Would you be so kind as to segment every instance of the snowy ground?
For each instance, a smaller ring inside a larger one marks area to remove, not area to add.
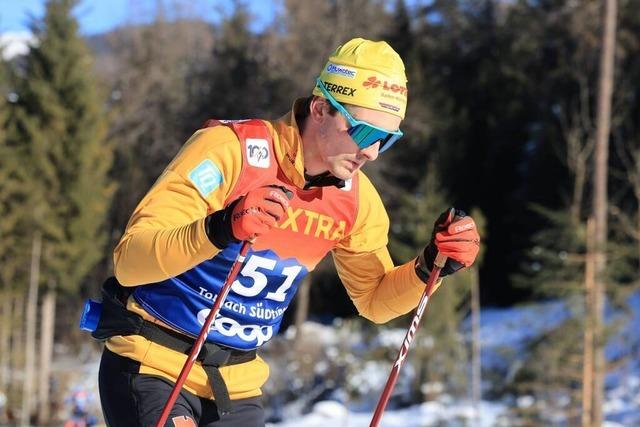
[[[504,406],[483,401],[479,408],[479,418],[470,403],[450,401],[451,402],[430,402],[404,409],[385,411],[379,426],[392,427],[459,426],[492,427],[509,426]],[[298,417],[281,423],[267,425],[274,427],[367,427],[371,423],[372,413],[353,412],[348,410],[340,403],[333,401],[323,401],[317,403],[310,414]]]
[[[348,402],[342,390],[326,396],[308,389],[296,395],[295,388],[300,386],[301,380],[295,376],[296,369],[280,355],[290,353],[292,343],[286,335],[265,347],[266,358],[272,366],[272,374],[264,393],[270,393],[269,383],[276,386],[272,390],[286,390],[290,384],[291,396],[278,405],[280,422],[267,424],[273,427],[355,427],[368,426],[376,403],[391,366],[392,360],[383,360],[360,364],[356,375],[351,374],[350,379],[366,397],[365,401]],[[614,337],[607,348],[607,356],[614,359],[624,355],[628,361],[606,378],[605,427],[621,427],[640,426],[640,334],[637,329],[640,324],[640,291],[629,299],[631,310],[624,318],[624,326],[618,336]],[[471,402],[453,398],[443,393],[436,400],[397,410],[391,404],[384,414],[380,426],[391,427],[469,426],[478,427],[498,427],[515,425],[509,418],[509,407],[533,405],[532,396],[520,396],[513,400],[481,401],[476,413]],[[506,346],[516,350],[527,340],[561,321],[568,313],[561,303],[551,303],[504,309],[487,309],[482,311],[481,337],[483,352],[483,370],[502,362],[492,355],[493,351]],[[326,353],[325,359],[310,363],[319,378],[318,389],[327,390],[326,381],[337,358],[348,364],[357,362],[349,350],[363,344],[367,339],[339,323],[329,326],[308,322],[305,326],[306,333],[313,338],[312,342]],[[91,390],[97,398],[97,355],[94,363],[87,364],[75,383],[71,383],[70,388]],[[402,329],[392,330],[375,331],[375,345],[398,349],[406,331]],[[396,388],[400,388],[403,374],[409,374],[413,368],[409,362],[402,367],[401,375]],[[614,319],[622,314],[613,311],[608,317]],[[98,416],[100,411],[96,399],[94,411]],[[429,343],[416,341],[413,345],[430,345]],[[267,403],[267,414],[274,412]],[[275,359],[270,359],[269,354],[276,355]],[[463,325],[463,334],[467,326]]]
[[[628,361],[607,377],[606,382],[604,413],[606,420],[603,427],[623,427],[640,426],[640,331],[640,291],[629,298],[630,312],[624,316],[619,312],[609,311],[607,316],[610,321],[623,319],[624,325],[618,335],[610,340],[606,352],[608,359],[623,357]],[[509,418],[509,406],[527,407],[535,403],[532,396],[520,396],[510,403],[506,398],[501,401],[481,401],[477,413],[470,401],[458,400],[444,394],[436,400],[404,409],[386,410],[379,426],[393,427],[398,426],[416,427],[439,426],[451,426],[498,427],[516,425]],[[483,349],[483,370],[504,362],[497,354],[504,346],[517,351],[527,341],[559,323],[569,315],[569,310],[561,303],[552,302],[515,308],[483,310],[480,335]],[[285,409],[283,413],[284,422],[270,425],[285,427],[318,427],[335,426],[354,427],[369,426],[373,410],[363,411],[351,405],[346,406],[336,401],[320,401],[313,406],[309,413],[302,415],[294,415]],[[365,365],[360,376],[367,379],[370,384],[378,384],[366,393],[371,395],[369,406],[374,407],[393,361],[374,362],[376,366]],[[340,328],[322,326],[315,324],[310,326],[314,337],[329,347],[341,341]],[[381,331],[377,339],[379,345],[398,347],[407,331],[400,329]],[[408,364],[401,369],[412,370]],[[555,425],[565,425],[560,421]],[[469,325],[463,325],[463,331]]]

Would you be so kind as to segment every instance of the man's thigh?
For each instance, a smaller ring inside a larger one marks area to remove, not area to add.
[[[115,354],[105,349],[101,362],[99,377],[100,395],[102,407],[106,423],[110,427],[155,426],[169,397],[174,384],[163,378],[136,373],[139,367],[138,363],[127,358]],[[196,427],[200,402],[197,397],[188,393],[180,393],[176,402],[165,425],[169,427]]]
[[[201,399],[203,409],[199,427],[264,427],[265,423],[264,418],[264,411],[261,397],[252,397],[254,398],[241,399],[232,401],[232,408],[231,412],[221,417],[218,416],[217,409],[214,401]]]

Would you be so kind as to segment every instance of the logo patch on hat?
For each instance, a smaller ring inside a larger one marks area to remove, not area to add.
[[[375,76],[371,76],[370,78],[369,76],[365,82],[363,82],[363,86],[367,88],[367,89],[376,88],[381,84],[381,81],[376,78]]]
[[[357,70],[352,68],[332,63],[328,63],[326,68],[326,72],[330,74],[335,74],[347,78],[351,79],[355,78],[357,74]]]
[[[330,92],[347,96],[354,97],[355,93],[357,89],[346,86],[339,85],[332,83],[323,81],[323,83],[326,89]]]
[[[398,112],[400,109],[400,107],[386,103],[380,102],[378,104],[383,108],[391,110],[395,112]]]
[[[223,181],[223,177],[219,168],[209,159],[206,159],[188,173],[188,177],[203,197],[207,197],[211,192],[218,188]]]
[[[270,165],[270,160],[269,145],[267,140],[262,139],[246,138],[246,152],[249,165],[260,168],[268,168]]]
[[[401,95],[406,98],[408,91],[406,87],[404,86],[389,82],[390,81],[382,81],[378,79],[374,76],[370,76],[362,84],[365,88],[370,89],[374,89],[380,87],[385,91]]]

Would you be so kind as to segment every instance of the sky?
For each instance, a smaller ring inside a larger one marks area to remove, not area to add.
[[[144,22],[153,16],[155,7],[159,0],[80,0],[73,12],[80,24],[80,32],[84,35],[92,35],[102,33],[123,24]],[[0,33],[20,33],[29,31],[28,25],[30,16],[41,17],[44,12],[45,0],[0,0]],[[229,0],[195,0],[181,3],[190,5],[186,13],[190,16],[203,17],[207,20],[214,22],[224,13],[228,13],[231,9],[233,2]],[[265,0],[245,0],[244,3],[248,5],[249,9],[254,15],[254,30],[259,30],[269,23],[275,12],[274,2]],[[178,3],[174,0],[160,0],[171,17],[171,4]]]

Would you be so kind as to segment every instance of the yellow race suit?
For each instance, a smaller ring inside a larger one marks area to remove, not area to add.
[[[171,282],[181,284],[201,267],[214,264],[224,251],[211,243],[205,229],[205,219],[253,187],[271,184],[283,185],[295,192],[286,215],[271,232],[257,239],[252,249],[258,263],[243,275],[248,282],[234,284],[228,298],[236,298],[225,315],[237,319],[219,327],[234,348],[256,348],[271,337],[274,330],[267,325],[255,326],[257,331],[268,331],[261,341],[250,341],[252,329],[237,324],[251,314],[263,321],[267,312],[255,308],[263,305],[256,298],[289,304],[293,286],[286,279],[302,271],[311,271],[326,253],[331,252],[341,280],[361,316],[380,324],[412,310],[417,304],[425,286],[415,273],[413,260],[395,268],[387,250],[389,219],[378,193],[363,172],[359,171],[345,188],[326,187],[305,189],[304,164],[301,136],[294,115],[303,100],[297,100],[292,111],[278,120],[213,126],[197,131],[187,142],[137,206],[114,253],[115,276],[123,286],[137,286],[151,300],[157,283],[164,283],[164,290],[172,290]],[[140,373],[159,375],[175,382],[187,356],[135,335],[109,337],[106,346],[113,352],[140,362]],[[268,365],[258,356],[253,361],[219,368],[231,396],[231,400],[258,396],[269,374]],[[127,308],[148,320],[181,331],[194,332],[155,308],[143,298],[129,297]],[[198,396],[213,398],[204,369],[196,362],[185,383],[184,388]],[[290,263],[283,269],[290,276],[273,288],[267,288],[263,279],[283,260]],[[211,298],[205,285],[196,285],[191,291]],[[259,127],[266,132],[263,138],[252,138]],[[260,280],[265,292],[260,294],[254,292]],[[281,315],[284,309],[279,306],[269,316]],[[172,303],[170,309],[181,308],[179,299]],[[245,295],[250,295],[254,302],[244,304]],[[206,280],[206,273],[193,280]],[[239,333],[243,341],[228,331]]]

